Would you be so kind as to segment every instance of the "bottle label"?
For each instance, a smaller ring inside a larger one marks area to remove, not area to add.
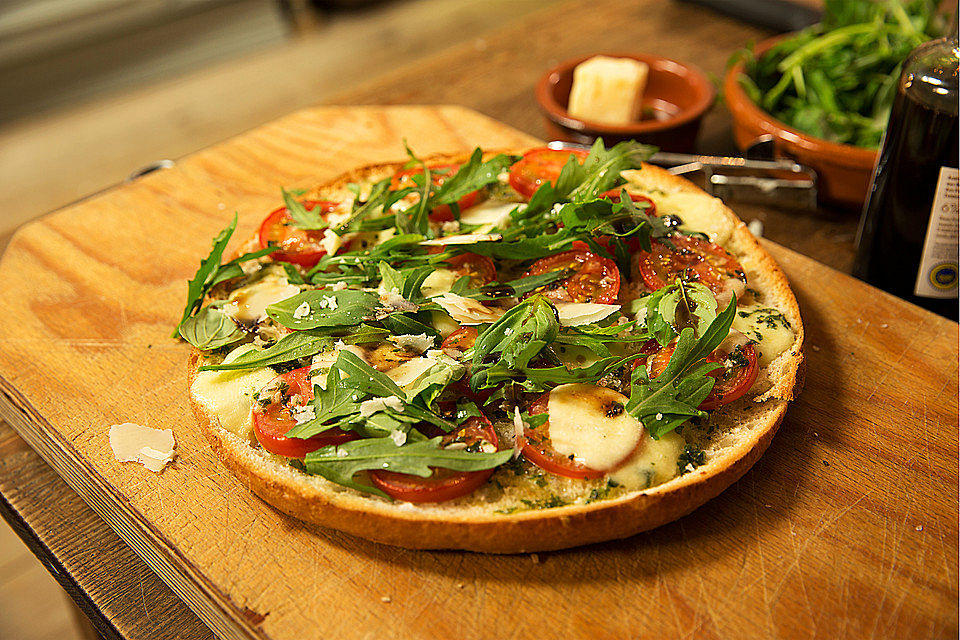
[[[960,247],[958,247],[958,233],[960,223],[960,170],[953,168],[941,167],[922,252],[915,288],[915,295],[934,298],[956,298],[958,294],[958,282],[960,282]]]

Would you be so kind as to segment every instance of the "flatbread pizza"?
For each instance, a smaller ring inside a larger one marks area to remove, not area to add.
[[[176,334],[195,347],[189,361],[190,398],[196,419],[225,466],[262,499],[293,517],[400,547],[510,553],[564,548],[634,535],[689,513],[741,477],[766,449],[799,385],[803,329],[797,303],[781,270],[729,208],[686,181],[645,162],[652,149],[632,142],[606,149],[600,142],[589,151],[538,149],[430,157],[365,167],[303,192],[282,192],[283,205],[266,215],[255,235],[226,257],[236,220],[221,233],[188,287],[188,299]]]

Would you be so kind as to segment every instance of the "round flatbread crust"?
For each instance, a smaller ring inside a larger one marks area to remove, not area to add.
[[[641,187],[699,194],[729,225],[729,239],[723,244],[743,262],[751,287],[758,288],[789,321],[796,334],[795,344],[761,372],[770,382],[751,405],[731,404],[725,417],[735,428],[724,430],[724,442],[706,464],[656,487],[597,502],[498,514],[496,505],[416,505],[371,497],[299,471],[219,426],[218,419],[203,408],[191,394],[191,407],[201,429],[226,467],[247,487],[270,505],[295,518],[383,543],[414,549],[459,549],[493,553],[515,553],[554,550],[628,537],[680,518],[710,500],[746,473],[768,446],[801,382],[803,332],[798,306],[784,274],[735,214],[692,184],[657,167],[645,164],[640,172],[631,172],[628,188]],[[403,162],[365,166],[309,191],[306,197],[332,199],[351,196],[346,184],[375,180],[393,174]],[[194,350],[188,362],[189,386],[196,378],[203,354]],[[429,158],[428,162],[449,163],[466,161],[466,156],[453,154]]]

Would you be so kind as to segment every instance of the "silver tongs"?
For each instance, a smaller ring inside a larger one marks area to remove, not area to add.
[[[760,136],[747,148],[745,157],[714,156],[667,152],[656,152],[649,161],[665,168],[673,175],[684,175],[700,171],[705,175],[705,190],[710,194],[723,200],[747,202],[794,209],[815,210],[817,205],[816,172],[812,169],[788,159],[774,158],[773,136]],[[547,145],[553,149],[590,148],[585,145],[554,140]]]

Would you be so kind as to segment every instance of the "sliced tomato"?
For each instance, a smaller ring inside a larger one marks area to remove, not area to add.
[[[707,398],[698,406],[702,410],[712,410],[738,399],[746,393],[757,379],[759,368],[756,350],[753,343],[734,349],[732,354],[715,351],[705,358],[706,361],[722,364],[729,360],[731,366],[718,369],[708,374],[716,379],[714,386]],[[648,375],[653,378],[661,374],[666,368],[674,352],[676,343],[672,342],[663,347],[647,361]]]
[[[444,261],[450,265],[451,270],[459,276],[469,276],[471,287],[477,288],[495,281],[497,277],[496,267],[493,260],[489,257],[471,253],[462,253]]]
[[[357,434],[333,428],[308,439],[287,438],[285,434],[296,426],[296,420],[293,414],[294,400],[297,400],[296,406],[303,406],[314,398],[313,383],[309,376],[311,367],[308,366],[280,375],[268,384],[264,389],[277,389],[275,401],[265,406],[259,403],[254,404],[253,414],[255,435],[263,448],[272,453],[292,458],[302,458],[308,453],[325,446],[343,443],[358,438]]]
[[[470,349],[472,349],[478,336],[478,329],[473,326],[463,326],[452,333],[443,341],[440,348],[444,351],[453,350],[462,353]]]
[[[679,234],[675,234],[666,239],[675,249],[660,241],[652,241],[652,252],[641,251],[638,255],[638,264],[640,273],[647,287],[654,291],[674,282],[677,277],[686,282],[698,282],[706,286],[716,295],[727,289],[727,281],[738,280],[745,283],[746,279],[742,266],[732,255],[715,243],[696,237]]]
[[[606,471],[593,469],[574,460],[572,456],[568,456],[558,453],[553,447],[549,432],[549,419],[545,423],[536,428],[525,426],[523,434],[522,453],[525,458],[546,471],[561,476],[579,479],[599,478],[605,475]],[[549,401],[549,392],[545,392],[530,405],[528,412],[531,416],[541,414],[548,413]]]
[[[604,304],[615,303],[619,294],[621,275],[614,261],[583,250],[571,250],[538,260],[530,267],[525,276],[538,275],[565,269],[571,269],[575,272],[568,279],[557,281],[529,294],[542,293],[549,299],[560,302],[590,302]]]
[[[409,187],[416,188],[417,186],[413,179],[414,176],[422,175],[423,171],[420,166],[402,171],[394,175],[391,182],[391,189],[396,189]],[[429,165],[433,185],[438,186],[444,184],[445,180],[459,170],[460,164],[448,164],[444,165]],[[430,220],[436,222],[446,222],[454,220],[453,212],[450,206],[445,204],[438,206],[431,211],[429,215]],[[461,198],[456,202],[460,211],[468,208],[476,204],[480,197],[480,191],[472,191]]]
[[[631,369],[631,371],[639,366],[646,364],[648,358],[660,350],[660,346],[656,339],[650,339],[643,343],[637,354],[637,358],[633,362]]]
[[[588,151],[579,149],[567,150],[556,150],[543,147],[530,150],[524,154],[522,158],[512,165],[509,174],[509,182],[512,188],[520,194],[529,199],[542,184],[555,182],[571,156],[575,157],[581,165],[588,155]]]
[[[277,246],[278,250],[270,254],[275,260],[302,265],[307,268],[314,266],[321,257],[327,253],[321,242],[324,237],[324,230],[305,230],[294,226],[290,214],[284,206],[271,212],[262,222],[259,231],[259,243],[261,248],[266,248],[272,244]],[[330,213],[338,208],[338,203],[327,201],[304,200],[302,204],[309,211],[319,209],[318,213],[325,221]]]
[[[440,468],[434,468],[431,476],[424,478],[412,475],[382,470],[370,471],[370,477],[374,485],[392,498],[408,502],[441,502],[467,495],[485,483],[493,473],[494,469],[466,472]],[[499,448],[498,438],[489,420],[484,416],[470,418],[455,431],[444,435],[441,441],[441,446],[464,445],[469,449],[493,446],[494,450]]]

